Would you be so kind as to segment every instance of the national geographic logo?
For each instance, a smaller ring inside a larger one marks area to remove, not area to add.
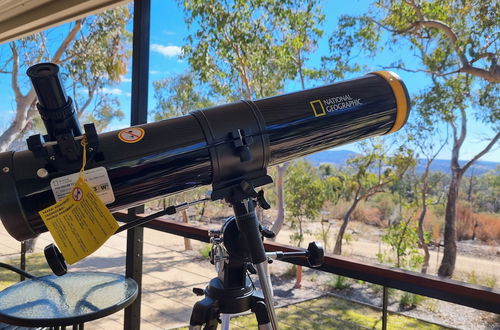
[[[353,98],[350,94],[346,94],[341,96],[331,97],[323,100],[319,99],[311,101],[310,100],[310,104],[316,118],[317,117],[322,116],[328,113],[340,110],[352,108],[363,105],[360,98]]]
[[[315,101],[311,101],[310,104],[313,110],[315,117],[317,117],[322,116],[326,114],[326,111],[321,100],[313,100]]]

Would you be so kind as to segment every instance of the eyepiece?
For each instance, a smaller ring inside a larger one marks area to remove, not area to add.
[[[48,110],[61,108],[67,105],[68,101],[68,98],[62,86],[59,72],[59,68],[56,64],[50,63],[41,63],[30,67],[27,71],[27,74],[30,78],[38,97],[39,104],[43,107]]]
[[[49,141],[55,141],[58,135],[65,134],[69,132],[74,136],[81,136],[80,126],[74,108],[72,100],[66,94],[61,82],[59,71],[59,67],[53,63],[39,63],[28,68],[27,74],[30,78],[38,98],[38,102],[37,106],[47,131]]]

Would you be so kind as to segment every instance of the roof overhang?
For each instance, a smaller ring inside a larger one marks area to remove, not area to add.
[[[57,25],[72,21],[130,2],[132,0],[0,0],[0,44],[21,38]]]

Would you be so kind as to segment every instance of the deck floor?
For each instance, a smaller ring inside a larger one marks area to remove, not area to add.
[[[148,229],[144,230],[143,285],[141,315],[141,329],[167,329],[187,325],[189,320],[194,303],[201,299],[192,293],[192,287],[199,287],[204,288],[210,279],[215,276],[215,271],[208,261],[205,266],[199,262],[199,249],[202,243],[191,240],[193,251],[184,251],[184,238]],[[69,271],[100,271],[121,274],[125,273],[126,233],[121,233],[112,237],[95,253],[81,261],[69,267]],[[19,256],[20,248],[20,243],[8,235],[4,227],[0,224],[0,258]],[[123,329],[123,310],[105,318],[87,323],[85,327],[89,329]],[[35,252],[43,252],[43,248],[54,241],[49,234],[41,234],[36,243]],[[198,258],[198,262],[192,261]]]

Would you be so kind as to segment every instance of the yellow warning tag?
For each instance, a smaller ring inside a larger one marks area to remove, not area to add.
[[[55,204],[38,212],[51,234],[65,259],[70,265],[95,252],[109,237],[115,233],[119,226],[117,222],[101,200],[85,181],[84,175],[81,174],[75,185],[67,196]],[[84,151],[83,159],[82,174],[86,161],[86,156]],[[85,151],[85,139],[82,142]]]

